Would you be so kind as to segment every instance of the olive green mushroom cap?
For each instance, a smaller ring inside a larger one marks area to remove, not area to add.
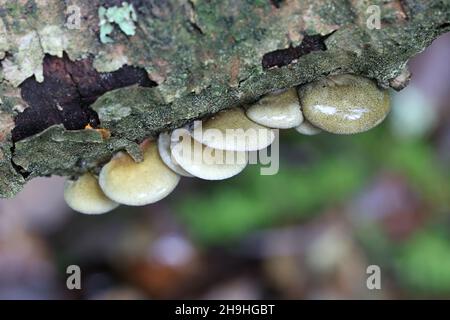
[[[377,87],[376,83],[370,79],[354,75],[346,74],[342,75],[333,76],[301,86],[298,90],[304,117],[315,126],[329,132],[337,134],[352,134],[367,131],[381,123],[389,112],[390,108],[390,101],[388,91]]]
[[[119,204],[108,198],[100,188],[96,177],[90,173],[85,173],[76,180],[66,180],[64,187],[64,198],[69,207],[76,211],[86,214],[100,214],[108,212],[116,208]]]
[[[261,98],[260,100],[253,104],[247,109],[246,114],[249,119],[257,123],[270,128],[287,129],[299,126],[302,122],[303,118],[297,93],[296,88],[291,88],[283,92],[276,94],[269,94]]]
[[[167,167],[161,159],[158,151],[157,144],[153,141],[147,141],[142,144],[143,154],[143,161],[138,163],[133,160],[127,153],[121,152],[117,153],[102,169],[99,176],[99,184],[104,193],[110,198],[119,203],[134,206],[144,205],[156,202],[164,198],[174,190],[180,180],[180,176]]]

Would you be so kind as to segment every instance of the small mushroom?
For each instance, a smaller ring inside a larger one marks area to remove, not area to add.
[[[374,127],[383,121],[390,109],[390,101],[388,92],[377,87],[376,83],[370,79],[354,75],[347,74],[334,76],[318,81],[313,82],[299,87],[299,95],[304,117],[315,126],[332,133],[341,134],[352,134],[366,131]]]
[[[138,163],[133,160],[126,152],[118,152],[102,169],[99,176],[99,184],[105,194],[110,198],[119,203],[133,206],[144,205],[156,202],[162,199],[172,192],[179,182],[180,176],[168,168],[160,158],[157,145],[154,141],[147,140],[141,146],[143,150],[143,161]]]
[[[164,163],[171,169],[176,173],[182,176],[189,177],[193,177],[193,176],[183,169],[175,160],[171,153],[170,147],[171,141],[171,137],[170,133],[166,132],[161,132],[158,138],[158,150],[161,158]]]
[[[238,108],[229,109],[221,111],[209,119],[202,122],[198,121],[194,123],[192,135],[197,141],[211,148],[216,149],[234,151],[256,151],[265,148],[271,144],[275,137],[273,130],[258,124],[248,119],[242,109]]]
[[[298,132],[304,135],[314,135],[318,134],[322,132],[322,130],[312,125],[309,121],[305,120],[299,125],[299,126],[295,128]]]
[[[100,214],[108,212],[116,208],[119,204],[108,198],[100,188],[96,177],[90,173],[86,173],[75,180],[67,179],[64,186],[64,198],[69,207],[76,211],[86,214]]]
[[[207,180],[221,180],[229,178],[238,174],[246,167],[248,161],[246,152],[242,151],[233,151],[214,149],[201,144],[192,137],[187,129],[182,128],[173,131],[172,136],[171,151],[174,158],[179,165],[185,170],[196,177]]]
[[[296,89],[295,88],[291,88],[279,94],[272,94],[266,95],[247,109],[246,114],[249,119],[257,123],[271,128],[286,129],[297,127],[302,123],[303,118]]]

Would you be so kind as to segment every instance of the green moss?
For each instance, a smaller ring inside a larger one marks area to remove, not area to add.
[[[348,24],[354,21],[355,17],[355,14],[351,7],[350,2],[337,3],[332,1],[328,1],[324,3],[316,2],[314,6],[315,10],[318,14],[323,22],[328,23],[326,24],[340,25],[340,26]]]
[[[321,162],[310,166],[298,167],[291,167],[283,161],[277,174],[272,176],[261,176],[258,167],[250,166],[238,176],[214,186],[214,190],[209,191],[204,190],[205,194],[186,194],[181,201],[177,201],[177,210],[186,224],[198,241],[209,245],[226,242],[240,237],[255,229],[266,227],[288,219],[300,219],[309,217],[313,212],[329,204],[338,202],[359,188],[364,174],[364,165],[360,162],[329,156]]]
[[[11,152],[12,144],[5,142],[0,144],[0,197],[5,197],[7,198],[12,197],[20,191],[25,183],[25,179],[17,171],[13,166],[11,160]]]
[[[450,292],[450,240],[445,234],[446,230],[428,230],[418,234],[400,249],[396,267],[398,271],[398,275],[403,285],[413,290],[418,294],[441,294]]]
[[[7,13],[13,17],[19,18],[22,13],[22,7],[19,1],[6,1],[5,5],[5,9],[9,12]]]

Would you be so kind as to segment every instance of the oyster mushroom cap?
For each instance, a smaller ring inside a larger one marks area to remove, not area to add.
[[[265,148],[271,144],[275,137],[273,130],[258,124],[248,119],[242,109],[238,108],[234,108],[225,110],[219,112],[210,118],[204,121],[198,121],[194,122],[193,131],[191,134],[197,141],[211,148],[216,149],[234,151],[256,151]]]
[[[306,120],[304,120],[299,126],[295,128],[297,132],[298,132],[304,135],[315,135],[321,133],[322,131],[321,129],[316,127]]]
[[[64,198],[69,207],[76,211],[86,214],[100,214],[108,212],[119,206],[119,204],[108,198],[103,192],[99,186],[97,178],[92,173],[85,173],[76,180],[66,180],[64,186]]]
[[[302,123],[303,119],[296,88],[291,88],[286,91],[276,94],[270,94],[263,97],[258,101],[250,106],[246,111],[246,114],[249,119],[257,123],[270,128],[287,129],[297,127]]]
[[[364,132],[376,126],[383,121],[389,112],[390,108],[390,100],[387,90],[380,89],[373,80],[360,76],[345,74],[331,77],[300,86],[298,90],[304,117],[315,126],[329,132],[337,134],[350,134]]]
[[[222,150],[210,148],[194,140],[187,129],[177,129],[172,134],[172,139],[171,148],[173,157],[181,167],[192,175],[199,178],[207,180],[221,180],[229,178],[238,174],[246,167],[248,160],[246,151],[236,151]]]
[[[117,153],[102,169],[99,176],[99,184],[104,193],[110,198],[119,203],[134,206],[144,205],[156,202],[162,199],[172,192],[180,180],[180,176],[167,167],[161,159],[156,142],[148,140],[141,145],[143,150],[143,161],[138,163],[133,160],[127,153],[121,152]]]
[[[190,177],[194,177],[181,167],[175,160],[171,153],[170,147],[171,141],[171,134],[167,132],[161,132],[158,138],[158,150],[161,158],[164,163],[173,171],[181,176]]]

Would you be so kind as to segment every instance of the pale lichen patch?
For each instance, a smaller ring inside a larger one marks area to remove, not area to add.
[[[128,64],[129,60],[125,53],[125,47],[122,45],[115,45],[108,48],[99,52],[94,59],[93,63],[93,67],[99,72],[111,72],[115,71],[119,69],[124,65]]]
[[[120,121],[121,119],[126,117],[130,115],[132,110],[130,107],[122,105],[123,104],[114,104],[110,105],[106,105],[101,107],[96,110],[98,114],[100,121]]]
[[[66,49],[68,41],[64,31],[63,31],[61,27],[54,25],[45,26],[41,31],[39,31],[40,40],[43,52],[52,55],[57,56],[61,58],[63,55],[63,51]]]
[[[4,112],[0,112],[0,142],[5,141],[7,137],[13,128],[14,126],[14,120],[11,114]]]
[[[38,82],[44,81],[42,61],[46,54],[62,57],[68,42],[67,38],[61,27],[54,25],[48,25],[37,31],[34,30],[16,39],[15,47],[18,49],[11,58],[5,58],[2,63],[4,78],[16,87],[20,85],[27,78],[34,76]],[[1,39],[0,44],[1,47]]]
[[[5,58],[2,63],[4,78],[10,82],[13,86],[17,86],[25,80],[25,79],[34,75],[38,82],[43,82],[43,73],[42,60],[44,56],[38,33],[35,30],[23,36],[18,38],[15,44],[18,49],[12,58]]]

